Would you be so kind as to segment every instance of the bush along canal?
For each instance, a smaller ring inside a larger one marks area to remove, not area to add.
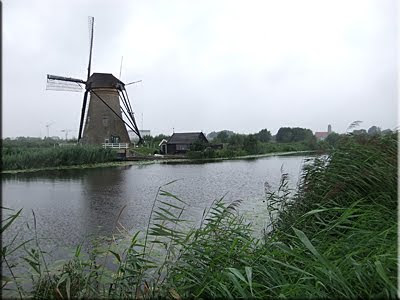
[[[176,182],[171,182],[160,187],[151,206],[151,215],[143,231],[133,234],[125,232],[118,224],[119,215],[115,219],[114,233],[119,237],[99,244],[86,253],[78,244],[71,258],[54,265],[49,265],[36,237],[20,243],[12,240],[2,247],[2,264],[8,275],[3,278],[3,297],[66,298],[170,298],[174,299],[195,298],[331,298],[397,298],[397,134],[373,137],[347,135],[329,155],[316,158],[305,165],[298,188],[295,193],[291,192],[284,173],[277,188],[266,186],[265,204],[268,209],[265,217],[270,219],[269,225],[261,238],[253,236],[251,224],[237,211],[241,204],[239,200],[227,203],[223,197],[213,202],[209,209],[204,211],[200,223],[189,229],[182,217],[187,205],[186,201],[169,192]],[[2,234],[11,229],[20,212],[3,210]],[[25,254],[16,262],[11,264],[9,258],[18,247],[25,248]],[[31,273],[18,274],[16,264],[25,265]],[[31,284],[27,289],[26,280]]]

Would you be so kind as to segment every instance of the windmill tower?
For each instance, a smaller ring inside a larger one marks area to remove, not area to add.
[[[78,135],[78,142],[85,144],[100,144],[107,143],[118,144],[125,143],[129,144],[130,141],[126,126],[134,132],[139,138],[139,142],[143,141],[136,123],[130,101],[125,86],[139,81],[125,84],[110,73],[95,73],[91,74],[91,64],[93,44],[94,21],[94,17],[89,17],[90,43],[89,59],[87,77],[86,81],[81,79],[51,75],[47,75],[47,82],[46,89],[50,90],[67,91],[81,91],[85,88]],[[90,96],[87,112],[86,111],[89,92]]]

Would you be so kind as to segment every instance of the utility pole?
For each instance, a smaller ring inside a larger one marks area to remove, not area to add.
[[[53,121],[52,123],[48,123],[45,125],[47,130],[47,137],[49,138],[50,137],[49,134],[49,127],[53,124],[55,123]]]
[[[66,129],[64,129],[59,131],[64,132],[65,132],[65,139],[67,142],[68,138],[68,133],[73,131],[75,130]]]

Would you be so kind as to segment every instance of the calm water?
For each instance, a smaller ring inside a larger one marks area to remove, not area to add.
[[[264,184],[267,180],[272,185],[278,184],[282,169],[290,175],[292,187],[296,185],[305,156],[276,156],[250,160],[242,160],[197,164],[157,164],[78,170],[51,171],[2,176],[2,192],[3,206],[16,209],[23,208],[23,215],[15,226],[2,238],[7,239],[20,230],[20,239],[32,236],[32,210],[36,216],[38,237],[47,239],[41,242],[47,248],[54,248],[62,246],[71,246],[83,241],[89,236],[110,235],[121,209],[125,206],[119,221],[128,229],[132,231],[140,230],[146,227],[152,204],[157,192],[158,187],[173,180],[181,179],[167,187],[168,191],[177,195],[190,205],[185,213],[186,219],[192,220],[194,225],[200,220],[204,208],[209,207],[212,201],[225,195],[226,201],[243,200],[240,209],[253,223],[265,222]],[[27,228],[26,223],[31,224],[30,229]]]

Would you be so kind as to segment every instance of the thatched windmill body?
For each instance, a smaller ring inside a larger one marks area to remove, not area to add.
[[[91,74],[91,64],[93,44],[94,18],[89,16],[90,44],[89,60],[87,77],[86,81],[81,79],[51,75],[47,75],[47,84],[46,89],[64,91],[81,91],[85,88],[79,128],[78,141],[85,144],[98,144],[112,145],[130,144],[130,139],[126,127],[130,128],[139,138],[139,142],[143,141],[136,123],[130,101],[124,83],[109,73],[95,73]],[[89,105],[87,110],[87,101],[90,93]]]

